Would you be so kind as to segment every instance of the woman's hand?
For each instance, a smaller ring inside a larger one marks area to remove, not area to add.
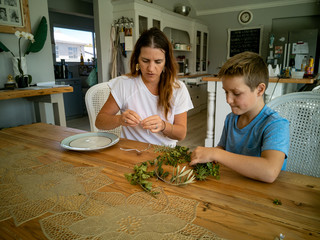
[[[122,113],[121,118],[121,125],[125,126],[129,126],[133,127],[138,125],[141,121],[141,119],[139,115],[135,112],[131,110],[127,109],[126,111]]]
[[[157,115],[153,115],[153,116],[148,117],[141,121],[140,123],[143,128],[146,129],[150,130],[152,133],[156,133],[161,131],[164,130],[165,126],[165,124],[161,118]]]

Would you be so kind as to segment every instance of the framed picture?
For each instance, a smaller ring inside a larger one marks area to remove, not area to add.
[[[28,0],[0,0],[0,33],[14,33],[17,31],[31,32],[30,18],[29,13]]]

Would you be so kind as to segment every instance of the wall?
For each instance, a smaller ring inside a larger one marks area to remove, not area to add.
[[[48,58],[52,51],[49,39],[50,39],[50,34],[48,30],[47,40],[45,43],[44,47],[40,52],[36,53],[31,53],[25,57],[27,58],[28,73],[33,76],[33,83],[39,82],[50,81],[55,78],[54,77],[52,66],[52,58]],[[40,0],[29,0],[29,4],[30,18],[31,23],[32,33],[34,33],[40,21],[42,16],[46,17],[47,21],[49,21],[48,12],[47,2]],[[12,74],[11,54],[7,53],[0,53],[0,87],[3,87],[7,79],[8,74]],[[17,37],[13,34],[0,33],[1,40],[10,50],[16,54],[18,54],[18,42]],[[23,41],[23,48],[25,49],[27,45],[27,41]]]
[[[273,19],[282,18],[291,18],[303,16],[312,16],[320,14],[319,4],[315,3],[308,3],[304,4],[300,4],[283,7],[278,7],[250,10],[253,14],[253,21],[247,25],[241,25],[238,21],[238,16],[239,12],[231,12],[220,14],[216,14],[204,16],[198,16],[197,18],[205,23],[209,28],[209,59],[210,63],[209,68],[209,73],[218,73],[219,69],[227,59],[228,28],[235,29],[246,27],[254,27],[263,25],[263,32],[262,55],[266,60],[267,55],[269,34],[271,33]]]
[[[79,16],[88,17],[93,16],[93,5],[89,1],[73,0],[47,0],[49,10],[51,11],[71,14]]]
[[[15,126],[35,122],[34,111],[32,103],[24,99],[15,99],[11,100],[0,100],[0,128]],[[33,83],[52,81],[54,80],[53,62],[52,59],[52,52],[50,40],[50,33],[48,30],[47,40],[42,50],[37,53],[30,53],[27,58],[28,73],[33,76]],[[29,0],[29,5],[31,28],[33,34],[42,17],[45,16],[49,21],[48,12],[48,8],[47,1],[39,0]],[[3,88],[9,74],[13,73],[11,61],[11,54],[3,52],[0,55],[0,88]],[[17,37],[13,34],[0,33],[0,39],[10,50],[17,54],[18,48]],[[26,47],[25,43],[22,47]]]
[[[111,0],[94,0],[93,3],[94,7],[94,11],[95,29],[96,38],[97,58],[98,82],[107,82],[110,78],[110,74],[111,44],[110,35],[111,25],[113,22],[113,5],[111,4]]]

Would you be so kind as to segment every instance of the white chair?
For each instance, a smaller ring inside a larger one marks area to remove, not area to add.
[[[90,124],[91,132],[108,132],[113,133],[120,137],[121,133],[121,126],[114,129],[108,130],[102,130],[98,129],[95,125],[96,117],[100,110],[102,108],[106,101],[110,93],[110,89],[106,82],[104,82],[95,85],[89,88],[85,96],[86,107],[87,109]]]
[[[271,108],[275,110],[283,117],[287,119],[290,123],[290,146],[287,163],[287,171],[289,171],[311,176],[320,177],[320,93],[308,91],[309,92],[303,92],[291,93],[277,97],[267,104]]]

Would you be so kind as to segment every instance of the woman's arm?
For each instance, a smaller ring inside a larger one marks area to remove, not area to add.
[[[185,139],[187,132],[187,112],[185,112],[174,116],[174,123],[172,124],[168,123],[170,122],[163,121],[163,125],[164,125],[162,129],[162,133],[168,137],[172,139],[177,139],[175,140],[181,141],[184,139]]]
[[[278,176],[280,172],[285,158],[285,154],[283,152],[275,150],[266,150],[261,153],[261,157],[256,157],[237,154],[229,152],[217,147],[213,148],[197,147],[193,152],[191,156],[192,160],[190,164],[193,165],[199,163],[211,162],[214,161],[222,164],[247,177],[257,180],[269,183],[273,183]]]

